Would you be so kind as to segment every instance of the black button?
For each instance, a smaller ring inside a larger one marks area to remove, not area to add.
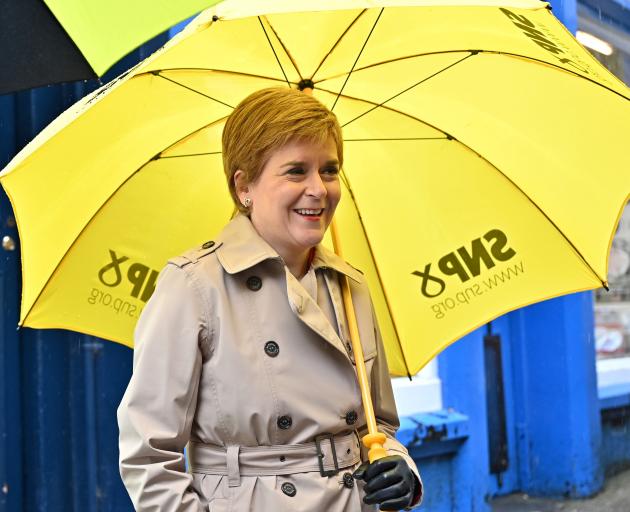
[[[261,289],[262,285],[262,280],[257,276],[251,276],[247,279],[246,284],[249,289],[253,291],[257,291]]]
[[[214,246],[215,244],[215,242],[213,241],[206,241],[202,246],[203,249],[208,249]]]
[[[279,352],[279,345],[274,341],[269,341],[265,344],[264,349],[265,353],[270,357],[274,357],[278,356]]]
[[[357,412],[353,410],[351,410],[346,414],[345,419],[345,420],[348,425],[352,425],[353,424],[357,421],[358,417]]]
[[[354,487],[354,479],[351,473],[347,472],[343,474],[343,483],[346,488],[350,489]]]
[[[297,491],[295,486],[291,483],[286,482],[282,484],[281,489],[284,494],[290,497],[294,497],[296,495]]]
[[[283,415],[285,416],[280,416],[277,421],[277,424],[280,429],[285,430],[289,429],[292,425],[292,418],[287,415]]]

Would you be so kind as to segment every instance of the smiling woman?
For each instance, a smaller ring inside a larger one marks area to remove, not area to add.
[[[242,204],[249,204],[249,216],[257,232],[274,247],[295,276],[301,278],[306,272],[310,251],[321,242],[330,223],[341,195],[341,190],[338,176],[339,168],[336,145],[332,136],[322,144],[305,140],[293,140],[274,152],[264,166],[257,180],[253,184],[246,181],[245,172],[239,169],[234,176],[237,192]]]
[[[382,342],[365,278],[359,271],[320,245],[341,197],[339,174],[343,161],[341,129],[335,115],[313,97],[294,89],[259,90],[241,102],[226,121],[223,134],[223,161],[230,192],[239,212],[215,240],[170,260],[140,318],[135,333],[134,373],[119,409],[121,475],[137,510],[170,512],[204,510],[357,512],[371,510],[397,510],[419,503],[423,491],[416,466],[395,436],[399,423]],[[359,441],[367,428],[339,282],[348,277],[379,432],[385,433],[386,456],[369,464]],[[183,450],[187,444],[190,473],[186,473]]]
[[[332,219],[341,194],[338,176],[343,159],[341,128],[335,116],[317,100],[299,91],[270,88],[254,93],[241,103],[227,121],[223,132],[224,166],[231,194],[238,208],[248,216],[259,235],[276,250],[294,276],[300,278],[305,274],[313,248],[320,243]]]

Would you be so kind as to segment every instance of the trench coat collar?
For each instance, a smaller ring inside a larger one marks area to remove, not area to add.
[[[219,261],[226,272],[232,274],[241,272],[267,259],[274,259],[282,262],[281,256],[257,233],[250,220],[246,215],[239,214],[227,224],[217,239],[219,246],[216,251]],[[316,248],[312,264],[316,270],[330,268],[347,276],[357,282],[361,282],[361,273],[350,265],[337,255],[320,244]]]

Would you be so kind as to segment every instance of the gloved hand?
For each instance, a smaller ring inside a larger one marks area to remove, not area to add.
[[[364,481],[366,495],[363,500],[365,504],[379,504],[381,510],[392,511],[403,509],[411,505],[418,490],[419,483],[417,478],[404,459],[399,454],[382,458],[371,463],[363,463],[353,474],[355,479]]]

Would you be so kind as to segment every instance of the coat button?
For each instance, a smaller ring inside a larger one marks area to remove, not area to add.
[[[284,494],[290,497],[294,497],[296,495],[297,491],[295,486],[291,483],[286,482],[282,484],[281,489]]]
[[[346,413],[345,420],[348,425],[352,425],[353,424],[357,421],[358,417],[357,412],[353,410],[352,410]]]
[[[265,353],[270,357],[274,357],[278,356],[279,352],[279,345],[274,341],[269,341],[265,344],[264,349]]]
[[[262,285],[262,280],[257,276],[251,276],[247,279],[246,283],[247,287],[252,291],[257,291],[261,289]]]
[[[343,483],[346,488],[350,489],[354,487],[354,479],[351,473],[347,472],[343,474]]]
[[[213,241],[206,241],[202,246],[203,249],[208,249],[214,246],[215,244],[215,242]]]
[[[277,420],[277,424],[280,429],[285,430],[289,429],[292,425],[292,420],[291,416],[285,415],[284,416],[280,416]]]

